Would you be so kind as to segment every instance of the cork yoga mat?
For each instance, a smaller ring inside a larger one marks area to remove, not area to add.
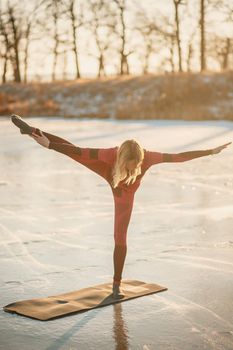
[[[20,301],[9,304],[4,307],[4,311],[14,313],[36,319],[45,321],[75,313],[87,311],[96,308],[125,301],[147,295],[167,290],[165,287],[155,284],[134,280],[123,280],[121,284],[121,289],[125,296],[121,299],[114,299],[112,296],[112,283],[102,284],[63,294],[41,298]]]

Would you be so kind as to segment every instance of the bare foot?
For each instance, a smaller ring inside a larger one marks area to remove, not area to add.
[[[119,284],[114,284],[113,282],[112,293],[113,291],[112,295],[114,299],[120,299],[124,298],[124,294],[121,292]]]

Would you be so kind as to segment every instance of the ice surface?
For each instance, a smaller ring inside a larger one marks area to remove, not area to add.
[[[136,279],[167,286],[168,291],[137,299],[124,303],[98,309],[45,323],[0,311],[0,349],[5,350],[21,349],[26,350],[85,349],[113,349],[174,350],[206,349],[229,350],[233,348],[233,168],[232,145],[217,155],[200,158],[184,163],[160,164],[153,167],[147,172],[136,195],[134,209],[128,232],[128,252],[123,278]],[[66,156],[42,147],[27,136],[23,136],[6,117],[0,121],[0,165],[0,289],[2,306],[20,300],[58,294],[110,281],[112,277],[113,221],[113,205],[111,192],[106,183],[98,176]],[[26,120],[41,129],[58,135],[78,145],[85,147],[114,147],[129,138],[135,138],[147,149],[171,153],[215,147],[233,140],[233,122],[222,122],[150,121],[70,120],[51,118],[34,118]]]

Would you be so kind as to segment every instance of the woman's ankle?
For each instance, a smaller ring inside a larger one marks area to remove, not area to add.
[[[121,280],[119,280],[113,279],[113,285],[118,286],[120,286],[121,282]]]
[[[41,132],[39,128],[33,127],[32,128],[32,133],[37,134],[35,135],[41,136]]]
[[[113,298],[118,299],[120,299],[124,297],[124,293],[122,293],[121,289],[119,284],[117,284],[113,283],[112,292]]]

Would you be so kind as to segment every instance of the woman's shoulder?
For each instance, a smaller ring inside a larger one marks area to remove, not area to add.
[[[144,158],[143,162],[145,166],[149,166],[153,164],[160,163],[163,161],[163,153],[155,151],[151,151],[146,149],[144,149]]]
[[[103,148],[99,149],[99,159],[105,162],[110,164],[114,163],[115,159],[116,159],[117,151],[118,147],[116,145],[115,147],[107,148]]]

